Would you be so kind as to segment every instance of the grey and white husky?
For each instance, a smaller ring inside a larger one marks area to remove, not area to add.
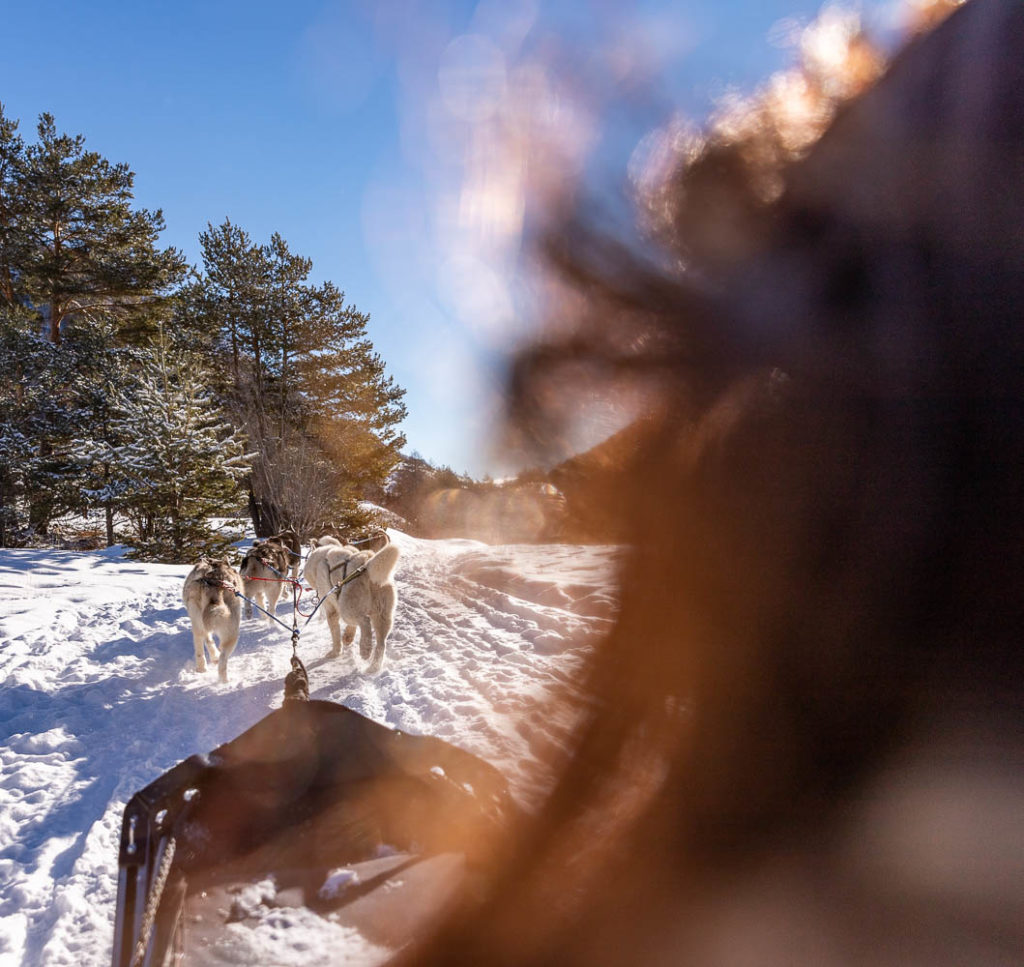
[[[276,537],[261,541],[257,541],[245,552],[240,569],[245,597],[244,615],[247,619],[253,617],[253,600],[260,609],[267,623],[271,623],[277,604],[284,591],[291,564],[288,547]]]
[[[224,559],[213,559],[203,556],[186,577],[182,593],[183,601],[192,623],[196,671],[205,672],[207,668],[205,649],[211,661],[217,661],[221,681],[227,681],[227,661],[238,641],[241,615],[241,602],[236,592],[242,592],[242,581],[238,572]],[[214,643],[214,635],[219,640],[219,649]]]

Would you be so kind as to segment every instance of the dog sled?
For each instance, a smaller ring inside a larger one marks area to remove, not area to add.
[[[113,967],[154,967],[272,962],[275,956],[260,948],[260,937],[296,923],[320,944],[330,944],[331,929],[354,928],[370,943],[393,951],[408,941],[448,904],[467,901],[507,838],[515,809],[502,774],[484,761],[439,739],[390,730],[335,702],[304,700],[301,673],[286,686],[286,702],[235,739],[204,755],[190,756],[132,797],[125,809],[121,834]]]

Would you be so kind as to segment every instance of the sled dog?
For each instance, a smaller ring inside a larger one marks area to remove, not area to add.
[[[203,556],[186,577],[182,594],[184,604],[191,620],[197,672],[206,672],[207,664],[204,647],[211,661],[217,661],[221,681],[227,681],[227,661],[238,641],[241,613],[241,603],[235,592],[242,592],[242,580],[238,572],[224,559],[213,559]],[[214,634],[219,640],[219,651],[213,640]]]
[[[316,547],[329,546],[344,546],[344,542],[339,538],[331,534],[326,534],[326,533],[318,538],[314,539],[313,544],[314,550]]]
[[[286,529],[268,538],[267,541],[272,541],[280,544],[285,548],[290,566],[290,575],[293,579],[297,578],[302,559],[302,543],[297,533],[291,529]]]
[[[326,543],[335,543],[354,547],[360,550],[367,550],[378,552],[392,542],[385,529],[381,527],[376,527],[356,538],[352,539],[340,529],[335,527],[326,527],[322,533],[321,537],[314,542],[318,545]]]
[[[347,648],[354,641],[357,626],[360,632],[359,648],[362,658],[368,661],[368,671],[374,675],[383,668],[387,638],[392,628],[397,597],[393,576],[399,557],[398,547],[390,543],[377,553],[337,543],[333,540],[321,544],[310,553],[305,570],[306,579],[315,587],[319,597],[324,598],[323,606],[331,632],[333,644],[332,655],[340,655],[343,643]],[[343,635],[340,624],[345,626]]]
[[[244,607],[244,615],[247,619],[253,617],[253,601],[259,607],[264,609],[266,622],[270,624],[278,602],[283,593],[290,566],[290,557],[287,547],[275,537],[261,541],[255,541],[253,545],[244,555],[240,569],[246,601]]]

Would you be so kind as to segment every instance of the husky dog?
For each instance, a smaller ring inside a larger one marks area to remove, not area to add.
[[[332,538],[313,549],[306,561],[305,575],[322,599],[333,642],[332,656],[340,654],[342,645],[350,646],[354,640],[357,626],[360,631],[360,652],[363,659],[369,661],[368,671],[375,675],[383,667],[387,638],[392,628],[397,598],[393,577],[399,556],[398,546],[390,543],[379,552],[359,550],[349,545],[342,545]],[[342,622],[345,626],[343,636],[340,627]]]
[[[378,528],[359,539],[352,542],[353,544],[361,549],[370,550],[376,553],[391,544],[391,540],[385,529]]]
[[[241,614],[241,604],[237,595],[242,589],[242,581],[238,572],[224,559],[213,559],[203,556],[186,577],[182,594],[184,604],[191,620],[197,672],[206,672],[207,664],[204,647],[211,661],[218,661],[220,681],[227,681],[227,661],[238,640]],[[213,641],[214,634],[219,639],[219,652]]]
[[[321,548],[328,547],[347,547],[353,553],[358,549],[353,546],[344,544],[343,540],[329,533],[324,532],[320,537],[312,539],[309,551],[305,559],[304,572],[304,577],[308,583],[313,584],[312,580],[309,576],[310,571],[309,564],[309,560],[313,553]],[[321,617],[325,614],[322,610]]]
[[[244,555],[240,569],[246,600],[243,613],[247,619],[253,616],[253,601],[266,612],[266,621],[270,624],[278,602],[283,592],[290,566],[290,557],[287,547],[276,538],[256,542]]]
[[[344,546],[344,541],[332,534],[326,533],[320,537],[313,540],[313,548],[325,546]]]
[[[326,543],[334,543],[356,547],[357,549],[378,552],[391,543],[390,538],[385,529],[381,527],[375,528],[357,539],[349,540],[348,536],[339,528],[331,527],[325,529],[321,537],[314,542],[317,546]]]
[[[297,578],[302,558],[302,543],[297,533],[291,529],[286,529],[266,539],[281,544],[286,550],[290,564],[290,574],[293,579]]]

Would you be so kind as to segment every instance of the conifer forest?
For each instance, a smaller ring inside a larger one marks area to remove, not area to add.
[[[401,459],[404,391],[394,382],[368,336],[369,315],[349,303],[334,282],[312,283],[312,261],[295,252],[278,233],[260,241],[229,220],[208,226],[199,239],[202,263],[190,267],[180,250],[161,246],[163,215],[134,205],[132,169],[88,149],[85,136],[62,133],[50,114],[40,116],[33,139],[0,110],[0,547],[22,546],[46,538],[55,519],[74,513],[103,520],[107,544],[124,540],[141,559],[183,562],[216,550],[225,539],[210,526],[211,517],[247,515],[261,537],[290,526],[304,533],[324,524],[356,528],[366,521],[358,498],[380,486]]]

